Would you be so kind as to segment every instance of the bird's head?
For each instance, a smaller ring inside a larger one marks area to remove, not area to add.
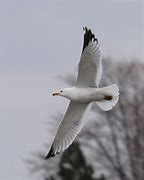
[[[53,93],[52,95],[55,96],[61,96],[65,97],[69,99],[71,99],[71,95],[73,90],[73,88],[63,88],[65,89],[61,89],[58,91]]]

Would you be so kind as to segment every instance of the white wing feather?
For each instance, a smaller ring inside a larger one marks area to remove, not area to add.
[[[101,77],[102,71],[102,58],[100,50],[100,44],[99,44],[97,39],[95,39],[94,33],[93,35],[90,29],[89,31],[86,27],[85,29],[84,42],[83,48],[83,52],[82,52],[78,68],[78,76],[76,84],[76,86],[88,87],[91,86],[97,86],[97,88]]]
[[[54,141],[48,154],[47,153],[46,159],[55,155],[63,151],[71,145],[75,138],[81,130],[84,124],[84,121],[87,116],[88,111],[90,110],[91,106],[92,103],[83,103],[73,102],[71,101],[64,117],[60,124],[56,135]],[[78,77],[77,79],[76,86],[84,87],[95,86],[99,87],[98,86],[101,77],[102,71],[102,59],[100,50],[100,46],[97,39],[95,37],[92,33],[90,29],[85,28],[84,40],[83,49],[81,57],[78,68]]]
[[[47,156],[46,155],[46,159],[52,156],[54,156],[59,153],[63,151],[71,145],[75,138],[81,130],[84,124],[84,121],[87,116],[87,114],[91,107],[91,103],[83,103],[73,102],[71,101],[64,117],[60,124],[56,135],[51,148]]]

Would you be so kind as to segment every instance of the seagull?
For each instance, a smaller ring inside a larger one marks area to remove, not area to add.
[[[99,83],[102,73],[102,57],[100,49],[100,44],[98,40],[92,32],[90,28],[84,27],[84,39],[82,51],[79,64],[78,65],[78,74],[76,83],[73,87],[65,88],[53,93],[53,96],[61,96],[66,98],[70,100],[70,102],[66,112],[63,119],[60,123],[55,137],[51,147],[48,153],[44,159],[47,159],[56,155],[62,152],[70,146],[83,127],[84,123],[88,118],[88,114],[91,108],[93,102],[95,102],[103,111],[107,111],[111,109],[115,106],[118,101],[119,97],[119,89],[116,83],[105,87],[99,88]]]

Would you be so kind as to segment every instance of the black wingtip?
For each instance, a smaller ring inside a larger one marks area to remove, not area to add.
[[[50,151],[48,153],[45,158],[45,160],[55,156],[53,149],[53,147],[51,147]]]
[[[85,31],[84,36],[83,50],[82,50],[83,52],[86,47],[87,45],[88,47],[89,42],[92,41],[96,41],[98,44],[98,39],[94,37],[96,36],[92,33],[91,29],[86,28],[88,27],[83,27],[83,28],[84,33]]]

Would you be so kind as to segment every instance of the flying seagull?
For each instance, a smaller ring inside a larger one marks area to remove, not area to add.
[[[115,84],[108,86],[100,88],[98,87],[99,83],[102,73],[102,58],[99,41],[95,37],[91,30],[86,27],[84,29],[84,39],[82,52],[79,64],[78,65],[78,75],[77,80],[74,87],[65,88],[53,93],[53,96],[62,96],[70,100],[68,108],[62,121],[61,121],[52,145],[45,159],[52,157],[62,152],[71,145],[74,140],[83,127],[84,123],[87,118],[93,102],[95,102],[103,111],[107,111],[111,109],[118,102],[119,96],[119,87]]]

